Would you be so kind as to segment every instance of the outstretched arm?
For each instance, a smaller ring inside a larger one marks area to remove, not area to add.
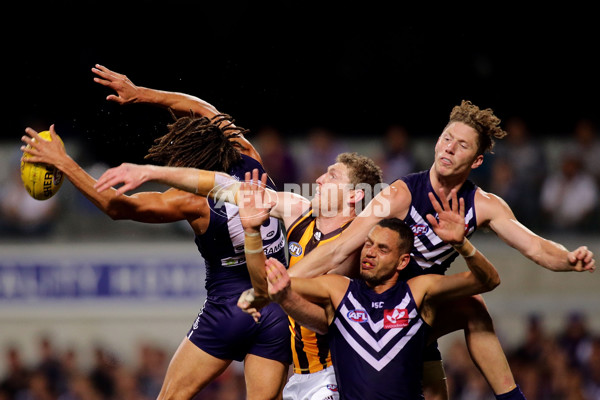
[[[337,239],[317,247],[304,256],[305,257],[293,266],[292,276],[313,277],[332,272],[343,275],[351,276],[355,274],[359,265],[358,258],[360,251],[370,229],[384,218],[395,217],[402,219],[406,216],[411,199],[410,193],[405,183],[401,181],[396,181],[378,194],[341,234]]]
[[[245,174],[245,181],[241,184],[238,194],[239,213],[244,232],[245,251],[246,263],[253,287],[252,291],[247,291],[242,294],[238,302],[238,306],[252,315],[257,322],[261,314],[258,310],[266,305],[269,301],[267,279],[265,268],[267,260],[263,250],[263,243],[260,229],[262,225],[269,217],[271,209],[275,205],[266,194],[267,174],[263,174],[259,180],[259,173],[257,169]],[[292,302],[296,307],[300,306],[304,319],[309,321],[311,326],[317,331],[323,333],[327,331],[327,322],[322,308],[307,301],[297,294],[290,292],[286,302]],[[281,266],[285,272],[285,267]]]
[[[509,206],[499,197],[479,190],[476,194],[477,198],[477,216],[488,223],[490,228],[505,242],[539,265],[553,271],[575,271],[579,272],[586,271],[592,272],[596,269],[594,255],[586,246],[580,246],[571,252],[562,245],[539,236],[518,222]]]
[[[49,128],[52,141],[47,141],[41,138],[35,130],[28,127],[25,131],[27,135],[22,137],[22,141],[29,146],[22,146],[21,151],[28,153],[30,157],[22,159],[26,162],[50,164],[61,170],[77,189],[102,211],[114,219],[131,219],[136,221],[153,223],[170,222],[186,219],[186,207],[180,207],[181,204],[189,204],[188,194],[177,191],[168,191],[164,193],[154,192],[139,193],[131,196],[115,196],[116,191],[112,189],[99,194],[94,187],[96,180],[91,176],[69,156],[58,138],[54,125]]]
[[[115,195],[120,195],[136,188],[148,181],[155,181],[188,192],[235,204],[239,204],[237,196],[240,184],[236,179],[225,173],[189,168],[156,166],[152,165],[140,165],[128,163],[124,163],[119,166],[108,170],[99,178],[95,187],[100,193],[119,184],[123,185],[116,190]],[[287,229],[310,205],[310,201],[300,195],[288,192],[277,192],[265,187],[263,194],[273,205],[270,211],[270,216],[282,220]]]
[[[457,192],[454,188],[451,192],[452,205],[448,200],[443,189],[440,189],[441,206],[433,194],[429,192],[429,198],[437,214],[437,218],[429,214],[426,217],[436,235],[445,242],[451,244],[466,261],[469,272],[445,276],[426,292],[430,299],[442,298],[445,300],[452,297],[467,296],[482,293],[492,290],[500,284],[500,278],[498,272],[488,259],[472,245],[465,236],[464,215],[464,198],[457,199]]]
[[[280,304],[287,314],[304,326],[321,334],[326,333],[334,315],[335,309],[339,304],[347,289],[349,282],[347,278],[337,275],[328,275],[311,278],[291,278],[283,265],[275,259],[269,258],[265,266],[267,273],[269,296],[275,301]]]
[[[182,93],[159,90],[135,85],[126,75],[118,73],[98,64],[91,70],[96,75],[94,81],[115,91],[117,95],[111,94],[107,96],[107,100],[115,102],[122,105],[128,104],[141,103],[152,104],[164,108],[171,109],[177,116],[184,116],[192,113],[206,117],[211,119],[221,114],[215,106],[197,97]],[[242,135],[232,140],[240,142],[245,150],[245,153],[263,163],[259,154],[249,141]],[[224,121],[219,124],[223,126],[231,121]]]

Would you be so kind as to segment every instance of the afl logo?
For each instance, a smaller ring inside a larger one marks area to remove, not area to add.
[[[295,242],[289,242],[288,247],[289,252],[292,256],[297,257],[303,254],[303,250],[299,243]]]
[[[414,234],[414,236],[426,235],[427,234],[429,230],[429,226],[424,224],[414,224],[416,225],[412,225],[411,228]]]
[[[350,310],[347,314],[348,319],[349,319],[354,322],[363,323],[367,322],[368,320],[368,316],[365,310]]]

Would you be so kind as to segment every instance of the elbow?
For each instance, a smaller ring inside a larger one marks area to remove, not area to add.
[[[501,281],[500,276],[496,273],[485,282],[483,286],[483,292],[488,292],[493,290],[500,285]]]
[[[104,212],[114,221],[126,219],[126,217],[122,211],[118,208],[112,207],[108,206],[110,207],[105,208]]]

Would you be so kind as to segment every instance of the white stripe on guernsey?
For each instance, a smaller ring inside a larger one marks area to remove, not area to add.
[[[391,329],[377,341],[363,326],[363,324],[350,321],[350,325],[355,332],[368,344],[376,351],[379,352],[384,347],[397,335],[404,329],[402,328]],[[383,319],[375,323],[371,321],[370,315],[368,321],[370,328],[376,333],[383,328],[384,323]],[[410,299],[408,292],[401,302],[393,308],[405,309]],[[352,295],[350,292],[348,298],[357,309],[365,310],[365,309]],[[349,311],[344,303],[340,311],[346,320],[348,319],[347,315]],[[409,315],[409,318],[414,318],[417,314],[416,309],[413,309]]]
[[[413,257],[419,266],[423,269],[429,268],[433,265],[441,265],[447,258],[451,257],[454,253],[455,252],[451,252],[441,258],[431,261],[425,259],[414,257]],[[446,251],[450,248],[450,244],[441,248],[442,251]],[[432,253],[429,253],[426,255],[430,257]]]
[[[392,361],[396,356],[405,346],[422,324],[423,321],[420,319],[414,324],[406,335],[400,340],[379,360],[374,357],[362,347],[359,344],[345,328],[339,319],[335,319],[335,323],[343,337],[353,350],[375,369],[379,371]]]
[[[468,224],[474,216],[473,207],[470,207],[465,217],[465,224],[469,225]]]
[[[373,322],[370,315],[367,321],[372,330],[376,333],[383,328],[383,319],[378,322]],[[356,309],[363,310],[367,310],[353,295],[351,291],[348,295],[348,299]],[[404,309],[410,300],[410,296],[407,293],[403,300],[394,308]],[[349,311],[344,304],[343,307],[346,311],[343,312],[343,314],[347,319],[347,312]]]

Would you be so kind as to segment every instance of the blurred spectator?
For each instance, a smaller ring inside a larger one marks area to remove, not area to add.
[[[15,396],[15,400],[57,400],[59,395],[56,387],[43,370],[34,370],[29,380],[27,388],[20,392]]]
[[[543,183],[540,201],[542,209],[547,217],[546,221],[551,229],[577,231],[590,229],[598,223],[592,218],[588,218],[598,211],[598,186],[592,175],[584,170],[579,155],[568,152],[563,155],[559,172],[553,173]]]
[[[147,398],[157,398],[160,391],[167,367],[168,360],[165,351],[149,344],[142,344],[139,348],[139,360],[137,370],[137,379],[141,389],[141,391]]]
[[[544,330],[541,316],[537,315],[532,315],[528,317],[526,333],[524,342],[520,345],[517,348],[514,355],[517,360],[524,363],[532,363],[539,362],[543,355],[546,343],[548,339]]]
[[[36,368],[35,368],[38,373],[43,374],[47,381],[47,384],[54,393],[59,393],[65,389],[67,385],[67,379],[61,360],[54,347],[50,337],[45,335],[40,337],[38,345],[39,355],[39,362]]]
[[[290,152],[289,147],[279,130],[272,126],[265,126],[257,131],[256,138],[253,142],[261,155],[262,160],[266,171],[273,180],[279,190],[284,191],[284,183],[299,183],[296,163]]]
[[[116,359],[110,355],[106,349],[96,346],[94,350],[94,365],[90,373],[90,379],[93,386],[103,397],[109,399],[114,397],[116,392],[115,372],[117,371],[118,364]]]
[[[569,361],[570,367],[580,368],[587,364],[592,350],[592,338],[588,328],[586,319],[581,313],[573,312],[568,316],[563,330],[558,337],[558,342],[565,351]]]
[[[573,142],[570,147],[570,151],[578,155],[582,162],[584,168],[589,173],[593,174],[598,184],[600,184],[600,140],[598,137],[597,127],[591,119],[583,118],[576,122],[572,135],[573,137]]]
[[[383,140],[383,156],[377,160],[377,164],[382,168],[383,174],[383,181],[389,183],[410,173],[417,171],[417,164],[410,147],[410,138],[407,130],[403,125],[393,124],[386,128]]]
[[[6,376],[0,379],[0,393],[3,392],[10,399],[14,398],[17,393],[26,389],[30,378],[30,370],[24,366],[20,352],[18,348],[11,346],[6,351],[5,355]]]
[[[70,375],[68,389],[58,397],[58,400],[103,400],[105,399],[95,387],[89,377],[82,373]]]
[[[327,168],[335,162],[337,155],[345,151],[345,147],[337,139],[332,131],[319,127],[311,129],[308,133],[308,143],[306,151],[300,158],[300,183],[307,183],[311,184],[315,182],[318,177],[322,175]]]
[[[489,184],[484,187],[489,188],[490,192],[499,196],[505,200],[509,205],[518,204],[521,194],[519,191],[519,187],[516,181],[515,172],[511,164],[504,158],[495,159],[491,167],[491,177]]]
[[[509,165],[511,165],[514,172],[514,188],[520,195],[515,203],[509,203],[518,220],[531,227],[535,228],[539,226],[539,195],[542,182],[547,172],[547,159],[542,146],[532,138],[526,123],[521,117],[511,117],[504,126],[508,134],[505,138],[496,142],[494,160],[502,159]]]
[[[53,197],[49,199],[41,201],[33,198],[27,193],[20,176],[20,169],[15,167],[11,172],[6,183],[0,186],[0,235],[20,236],[47,235],[52,231],[54,222],[58,219],[58,197]]]
[[[585,391],[589,399],[600,399],[600,338],[595,338],[591,343],[589,358],[583,369],[585,376]]]

